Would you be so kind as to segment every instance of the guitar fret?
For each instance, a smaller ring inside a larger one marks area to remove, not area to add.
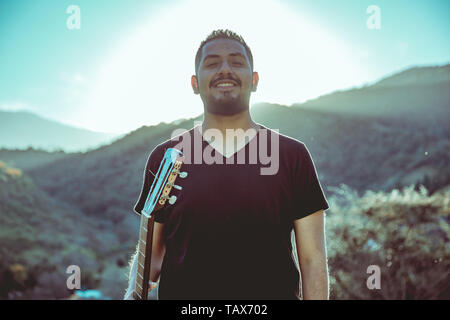
[[[148,223],[148,217],[147,219],[145,215],[142,215],[141,217],[141,221],[140,228],[142,229],[146,229],[146,227]]]
[[[140,263],[137,264],[142,267],[143,269],[144,267],[145,266]]]
[[[135,292],[135,293],[138,297],[141,301],[142,299],[142,297],[139,293]]]
[[[138,288],[142,290],[143,290],[142,286],[137,282],[136,281],[136,286],[140,287]]]
[[[138,261],[140,265],[144,265],[145,263],[145,256],[143,255],[139,255],[138,257]]]
[[[144,280],[143,276],[139,273],[137,273],[138,276],[143,280]]]
[[[143,275],[145,270],[144,271],[144,267],[143,269],[142,267],[138,265],[137,272],[139,272],[139,274]]]

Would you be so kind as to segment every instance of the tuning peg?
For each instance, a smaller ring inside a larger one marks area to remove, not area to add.
[[[173,189],[174,188],[178,190],[182,190],[182,187],[177,185],[173,185]]]
[[[186,178],[188,174],[187,172],[180,172],[179,175],[180,178]]]
[[[174,195],[172,195],[169,199],[169,204],[171,204],[171,205],[175,203],[177,199],[178,198]]]

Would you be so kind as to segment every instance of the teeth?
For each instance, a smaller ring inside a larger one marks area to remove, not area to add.
[[[230,83],[220,83],[222,84],[218,84],[217,87],[225,87],[234,86],[234,84]]]

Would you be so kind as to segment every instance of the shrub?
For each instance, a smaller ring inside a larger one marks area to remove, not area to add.
[[[334,190],[337,196],[331,198],[330,212],[326,222],[328,257],[330,273],[331,298],[338,299],[450,299],[450,244],[449,240],[450,230],[449,226],[450,218],[448,206],[450,191],[442,191],[429,196],[427,190],[421,185],[418,191],[412,186],[386,193],[368,191],[361,197],[344,185]],[[369,276],[366,272],[369,265],[379,265],[381,272],[381,289],[368,290],[366,283]]]

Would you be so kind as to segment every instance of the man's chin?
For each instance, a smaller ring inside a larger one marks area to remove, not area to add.
[[[209,113],[220,115],[229,115],[229,116],[237,114],[247,109],[248,108],[244,105],[235,100],[225,100],[221,101],[215,101],[214,103],[210,103],[206,108]]]

